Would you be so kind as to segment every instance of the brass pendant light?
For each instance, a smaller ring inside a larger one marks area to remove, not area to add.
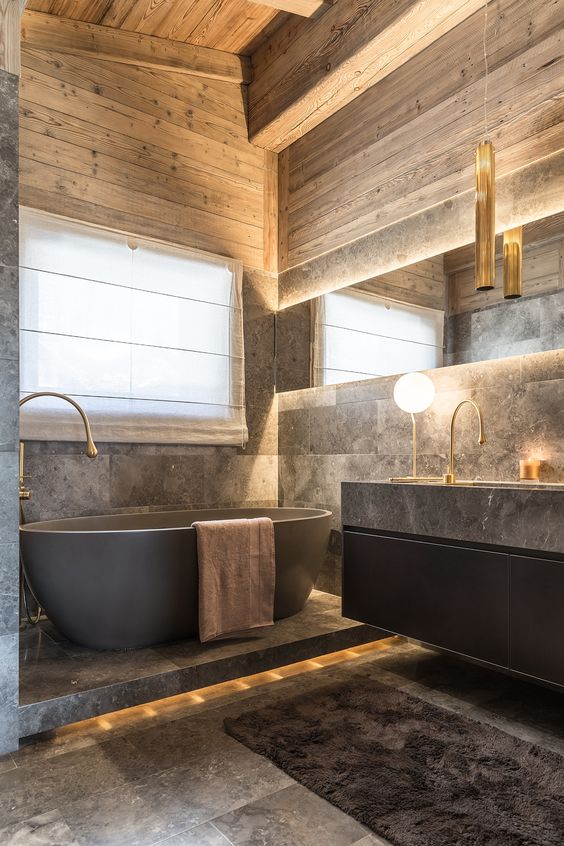
[[[478,291],[489,290],[495,287],[496,272],[495,261],[495,153],[493,145],[490,141],[483,141],[476,150],[476,191],[475,214],[476,229],[475,236],[475,286]]]
[[[503,241],[503,277],[504,299],[515,299],[522,296],[522,225],[504,232]]]
[[[478,147],[476,151],[476,189],[475,212],[475,286],[478,291],[489,290],[495,287],[495,154],[492,141],[484,140]],[[488,62],[486,45],[488,14],[488,0],[485,0],[483,40],[485,72],[484,87],[484,138],[488,138],[487,101],[488,97]]]

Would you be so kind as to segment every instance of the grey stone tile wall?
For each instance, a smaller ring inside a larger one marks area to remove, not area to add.
[[[97,443],[100,455],[92,461],[83,454],[83,444],[70,442],[27,442],[26,447],[26,468],[33,497],[25,506],[26,521],[81,515],[175,508],[236,506],[242,505],[273,506],[277,505],[277,399],[274,392],[274,316],[277,300],[277,277],[251,269],[245,272],[243,286],[245,343],[246,347],[246,392],[249,441],[246,448],[202,446]]]
[[[564,347],[564,289],[548,293],[500,303],[447,317],[445,321],[445,365],[460,364],[509,356],[552,350]]]
[[[17,419],[18,379],[18,78],[0,69],[0,755],[16,749],[18,741],[18,593],[19,588],[18,567],[18,424]]]
[[[308,300],[278,312],[276,323],[276,391],[281,392],[308,388],[312,385],[310,364],[312,339],[311,335],[312,301]]]
[[[487,444],[480,448],[477,439],[477,422],[471,407],[462,411],[458,419],[455,446],[456,469],[459,478],[480,478],[490,480],[518,480],[519,459],[530,455],[545,458],[541,477],[546,481],[564,481],[564,348],[554,351],[449,367],[429,372],[438,393],[429,411],[417,415],[419,471],[421,475],[441,475],[447,470],[450,418],[457,403],[470,397],[480,404],[484,412]],[[331,547],[318,588],[340,594],[341,568],[340,560],[341,542],[340,486],[342,481],[374,481],[409,473],[411,465],[411,418],[396,406],[392,394],[396,376],[279,395],[279,505],[326,507],[334,513]]]

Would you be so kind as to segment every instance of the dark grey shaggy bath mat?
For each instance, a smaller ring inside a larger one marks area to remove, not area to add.
[[[382,684],[359,678],[350,685],[339,684],[225,721],[226,732],[252,750],[267,757],[290,776],[397,846],[564,846],[564,758],[498,730],[457,715]]]

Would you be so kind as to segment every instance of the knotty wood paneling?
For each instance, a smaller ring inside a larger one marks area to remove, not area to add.
[[[264,198],[263,209],[263,221],[264,269],[276,273],[278,266],[278,155],[265,149],[264,154],[265,177],[263,194]]]
[[[285,49],[276,48],[268,54],[268,47],[253,56],[254,77],[249,90],[249,133],[254,143],[278,152],[303,135],[427,47],[483,6],[482,0],[377,0],[339,0],[316,19],[305,22],[297,29],[291,19],[283,28],[287,32],[274,35],[273,44],[285,43]]]
[[[305,17],[316,17],[332,5],[332,0],[250,0],[250,2],[260,5],[265,5],[297,15]]]
[[[28,0],[27,9],[45,12],[76,20],[80,20],[124,30],[167,38],[235,53],[250,54],[266,36],[262,34],[269,26],[283,23],[289,17],[284,13],[280,14],[276,8],[258,5],[245,0],[155,0]]]
[[[369,292],[378,296],[389,298],[397,301],[441,310],[445,310],[447,278],[445,274],[443,256],[439,256],[435,258],[423,260],[414,264],[362,282],[352,286],[356,289]]]
[[[159,70],[173,71],[238,83],[249,83],[251,78],[249,59],[228,52],[174,40],[121,30],[35,11],[27,10],[22,17],[22,43],[30,48],[81,56]]]
[[[0,0],[0,69],[16,75],[20,73],[20,23],[21,15],[25,7],[25,0]]]
[[[275,223],[272,209],[276,199],[276,163],[271,156],[247,141],[245,88],[232,83],[25,48],[22,54],[21,107],[21,204],[171,241],[240,259],[249,268],[273,267],[271,240],[276,247]]]
[[[294,267],[472,189],[475,147],[483,135],[484,62],[482,52],[483,12],[477,13],[289,147],[288,198],[279,198],[280,205],[288,207],[287,244],[278,248],[281,256],[287,252],[287,267]],[[489,94],[489,127],[497,152],[497,175],[501,177],[564,148],[564,101],[561,95],[564,61],[562,55],[562,27],[564,23],[564,0],[500,0],[491,5],[487,35],[490,69]]]

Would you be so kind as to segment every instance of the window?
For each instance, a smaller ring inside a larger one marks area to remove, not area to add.
[[[20,290],[21,392],[54,391],[69,394],[84,407],[92,422],[93,436],[98,441],[240,444],[247,440],[244,404],[244,365],[241,290],[243,269],[238,262],[106,230],[28,209],[21,209]],[[45,399],[26,406],[22,421],[22,437],[34,439],[78,440],[83,437],[80,421],[68,405],[55,399]]]
[[[367,292],[349,289],[324,295],[316,301],[314,312],[314,385],[322,385],[353,381],[417,370],[431,369],[442,365],[443,347],[444,313],[441,311],[389,300]]]

